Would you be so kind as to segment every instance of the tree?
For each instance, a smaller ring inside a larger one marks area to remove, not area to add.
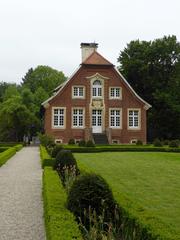
[[[26,74],[24,78],[22,78],[22,86],[28,87],[33,93],[40,87],[41,87],[46,91],[48,95],[51,95],[53,89],[55,88],[64,81],[66,80],[66,78],[62,71],[58,71],[48,66],[39,66],[34,69],[31,68]]]
[[[0,115],[0,140],[3,141],[22,141],[25,134],[29,134],[31,130],[32,126],[36,125],[37,124],[37,120],[34,115],[22,102],[22,98],[19,96],[13,96],[7,100],[2,103],[1,102]]]
[[[180,45],[175,36],[166,36],[161,39],[157,39],[153,41],[131,41],[124,50],[120,52],[118,60],[120,64],[119,69],[127,79],[131,85],[140,96],[152,105],[152,109],[148,111],[148,131],[150,140],[157,137],[162,138],[180,138],[180,110],[179,112],[180,104],[179,98],[180,86]]]

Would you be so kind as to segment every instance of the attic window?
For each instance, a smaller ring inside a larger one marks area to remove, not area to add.
[[[109,98],[112,99],[121,99],[121,91],[122,91],[120,87],[110,87],[109,94]]]
[[[72,97],[75,98],[84,98],[84,94],[85,90],[84,88],[86,87],[82,86],[73,86],[72,93]]]
[[[102,88],[101,81],[99,80],[95,80],[93,83],[92,92],[92,96],[95,97],[101,97],[102,95]]]

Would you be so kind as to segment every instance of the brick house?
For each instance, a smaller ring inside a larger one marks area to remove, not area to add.
[[[92,140],[98,143],[135,143],[138,139],[146,143],[146,112],[151,106],[136,93],[114,65],[107,60],[97,52],[97,48],[98,44],[94,43],[81,43],[82,58],[82,62],[79,67],[69,79],[55,89],[53,96],[48,99],[42,104],[45,110],[44,122],[45,133],[55,137],[55,141],[59,143],[68,143],[69,139],[73,139],[77,142],[81,140]]]

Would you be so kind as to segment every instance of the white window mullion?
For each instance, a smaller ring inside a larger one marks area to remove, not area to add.
[[[110,109],[110,127],[115,128],[121,128],[121,110],[119,109]]]
[[[73,109],[72,125],[74,127],[83,127],[84,123],[84,110],[82,109]]]
[[[65,113],[65,109],[63,108],[53,108],[53,125],[51,126],[56,127],[64,127],[65,115],[64,117]]]

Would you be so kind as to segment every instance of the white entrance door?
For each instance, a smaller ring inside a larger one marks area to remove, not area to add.
[[[92,132],[95,133],[102,133],[102,110],[97,110],[93,109],[92,112]]]

